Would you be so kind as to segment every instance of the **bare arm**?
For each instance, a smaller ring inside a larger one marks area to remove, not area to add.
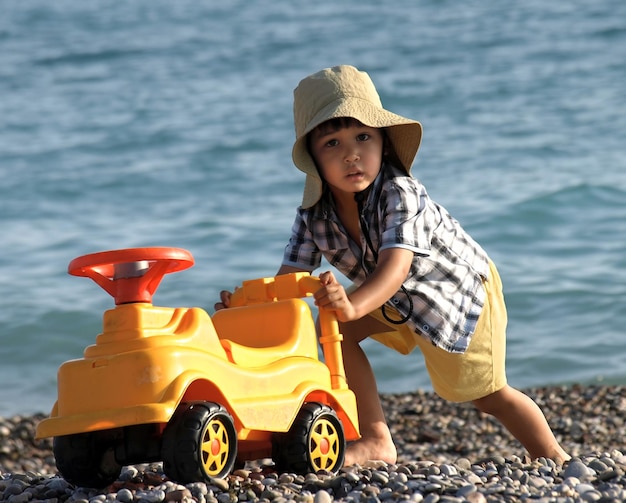
[[[344,289],[331,272],[325,272],[319,275],[323,286],[315,295],[316,305],[335,311],[339,320],[345,322],[359,319],[383,305],[391,296],[397,292],[408,275],[413,257],[413,251],[401,248],[391,248],[383,250],[380,254],[377,265],[374,271],[359,288],[348,296]]]
[[[314,294],[316,305],[335,311],[339,320],[345,322],[359,319],[381,306],[398,291],[408,274],[413,257],[413,251],[401,248],[390,248],[382,251],[379,256],[377,265],[374,271],[359,288],[348,296],[344,288],[337,280],[332,272],[324,272],[319,275],[323,287]],[[220,294],[221,302],[215,304],[215,310],[230,307],[231,292],[223,290]],[[307,272],[307,270],[282,264],[278,271],[277,275],[299,272]]]

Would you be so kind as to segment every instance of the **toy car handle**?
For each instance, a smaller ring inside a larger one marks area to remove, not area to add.
[[[99,252],[78,257],[71,261],[68,267],[68,271],[71,275],[91,278],[114,298],[116,305],[139,302],[152,303],[152,297],[165,274],[180,271],[190,267],[195,263],[191,253],[184,249],[161,247],[150,247],[148,248],[134,248]]]
[[[234,291],[230,300],[230,306],[234,307],[271,302],[292,298],[298,298],[311,296],[322,287],[320,279],[305,272],[299,272],[268,278],[262,278],[243,282],[242,286]],[[334,312],[320,307],[319,312],[319,319],[321,334],[318,340],[322,346],[325,361],[331,372],[331,382],[333,389],[347,389],[347,385],[341,347],[342,335],[339,331],[338,321]]]

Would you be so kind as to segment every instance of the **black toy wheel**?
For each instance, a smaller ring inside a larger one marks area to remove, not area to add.
[[[214,402],[191,402],[179,407],[163,432],[162,454],[164,473],[171,479],[181,483],[206,482],[213,478],[222,478],[229,474],[233,468],[236,460],[237,446],[237,434],[232,417],[225,408]]]
[[[275,435],[273,446],[273,459],[277,470],[281,472],[293,472],[303,474],[311,471],[316,472],[320,470],[335,472],[343,465],[345,454],[346,445],[343,427],[334,410],[328,406],[318,403],[312,402],[305,404],[299,412],[288,433]]]
[[[53,451],[59,473],[69,482],[77,486],[93,488],[103,488],[116,481],[120,474],[122,466],[115,460],[113,438],[109,431],[98,431],[55,437],[53,441]]]

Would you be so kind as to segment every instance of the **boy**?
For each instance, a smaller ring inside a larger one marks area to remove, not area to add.
[[[470,401],[481,411],[495,416],[524,446],[532,457],[546,456],[560,462],[570,458],[556,440],[541,410],[528,396],[508,386],[505,373],[505,331],[507,319],[499,273],[484,251],[441,206],[431,200],[422,184],[409,173],[421,141],[422,124],[384,110],[370,76],[350,66],[339,66],[322,70],[303,79],[293,93],[296,138],[292,153],[294,164],[306,174],[304,194],[278,274],[316,270],[323,256],[354,283],[347,292],[330,271],[319,274],[323,287],[314,294],[316,305],[336,312],[344,338],[343,351],[348,383],[356,395],[362,438],[347,447],[345,465],[377,460],[395,464],[398,455],[379,400],[375,377],[360,342],[369,336],[406,355],[419,345],[436,394],[447,400],[461,402]],[[229,306],[229,292],[223,292],[217,309]]]

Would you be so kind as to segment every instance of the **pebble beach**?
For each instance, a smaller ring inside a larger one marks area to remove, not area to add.
[[[617,502],[626,500],[626,450],[623,445],[625,436],[626,386],[599,386],[537,387],[524,391],[540,405],[560,442],[573,458],[561,466],[548,459],[529,460],[521,446],[495,420],[476,411],[470,404],[449,404],[430,392],[420,391],[410,393],[381,395],[399,454],[398,464],[390,465],[374,461],[365,466],[345,467],[335,474],[321,472],[302,476],[274,471],[270,460],[260,460],[235,471],[225,479],[204,483],[181,485],[166,478],[159,463],[125,467],[117,481],[104,490],[74,487],[58,476],[49,439],[34,440],[35,427],[45,414],[0,418],[0,501],[24,503],[37,501],[95,503],[110,501],[152,503],[177,501],[222,503],[256,501],[322,503],[332,501],[364,503],[403,501],[435,503],[539,501],[544,502]]]

